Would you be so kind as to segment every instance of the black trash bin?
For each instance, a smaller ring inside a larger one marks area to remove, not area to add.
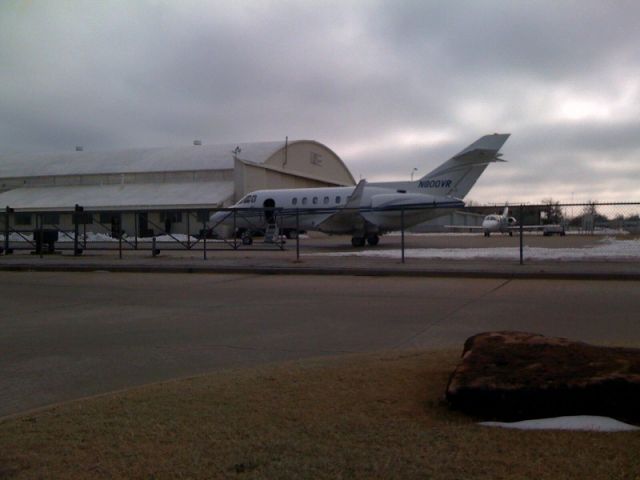
[[[40,230],[33,230],[33,236],[36,247],[35,253],[39,254],[42,253],[55,253],[55,242],[58,241],[58,231],[54,229],[44,229]]]

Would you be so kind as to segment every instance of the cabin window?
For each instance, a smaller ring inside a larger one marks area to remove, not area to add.
[[[305,205],[307,204],[307,197],[303,197],[302,200],[302,204]]]
[[[323,204],[328,205],[330,200],[328,196],[325,196],[323,200]]]
[[[292,205],[297,205],[298,200],[297,197],[294,197],[292,200]]]
[[[314,204],[314,205],[318,203],[318,197],[313,197],[312,203]]]
[[[341,198],[340,196],[336,196],[335,201],[336,204],[340,204],[341,202]]]

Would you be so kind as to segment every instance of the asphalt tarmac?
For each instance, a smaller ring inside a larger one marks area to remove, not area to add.
[[[51,404],[138,385],[222,369],[312,357],[394,349],[427,348],[460,348],[468,336],[488,330],[513,329],[567,337],[600,344],[640,346],[640,284],[636,281],[600,281],[450,278],[377,276],[217,274],[121,273],[98,271],[84,272],[0,272],[0,417]]]

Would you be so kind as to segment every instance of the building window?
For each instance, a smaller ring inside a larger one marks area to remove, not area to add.
[[[298,200],[295,196],[292,200],[292,205],[297,205]]]
[[[32,221],[31,216],[31,214],[27,213],[15,213],[14,218],[15,225],[26,226],[31,225]]]
[[[340,204],[341,202],[341,198],[340,196],[336,196],[335,201],[336,204]]]
[[[56,225],[60,223],[60,218],[59,214],[55,213],[46,213],[42,215],[42,224],[45,225]]]
[[[210,215],[210,214],[209,210],[198,210],[197,213],[197,221],[201,223],[205,223],[209,221]]]
[[[86,212],[80,212],[78,213],[73,213],[72,216],[72,222],[76,220],[78,224],[82,224],[86,225],[89,224],[93,224],[93,217],[92,213]]]
[[[165,212],[161,212],[160,217],[160,221],[162,222],[166,222],[167,220],[172,223],[181,223],[182,221],[182,212],[163,211]]]
[[[105,224],[120,223],[121,221],[121,214],[119,213],[107,212],[100,212],[99,217],[99,221],[101,224]]]

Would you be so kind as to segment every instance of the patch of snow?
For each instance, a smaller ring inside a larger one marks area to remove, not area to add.
[[[196,242],[197,240],[195,237],[184,234],[174,234],[170,235],[159,235],[155,237],[157,242],[176,242],[178,241],[183,242],[187,242],[188,239],[191,242]],[[152,242],[153,237],[139,237],[137,242]],[[129,239],[130,241],[133,237]]]
[[[111,235],[103,233],[87,232],[86,237],[86,241],[91,242],[105,242],[118,241],[118,239],[111,236]],[[79,237],[82,238],[82,236]]]
[[[30,233],[22,233],[22,235],[14,232],[9,234],[9,240],[13,242],[26,241],[32,241],[34,236]],[[4,241],[4,234],[0,234],[0,241]]]
[[[551,418],[520,421],[518,422],[480,422],[479,425],[524,430],[562,430],[610,432],[633,431],[640,430],[639,427],[622,422],[609,417],[581,415],[582,416],[567,416]]]
[[[524,247],[523,252],[525,260],[545,260],[568,261],[583,260],[640,259],[640,240],[626,240],[604,239],[600,244],[592,247],[578,248],[554,248]],[[405,249],[405,257],[410,258],[467,260],[474,259],[509,260],[519,259],[519,248],[515,247],[505,248],[427,248]],[[401,249],[380,249],[324,253],[317,253],[312,255],[339,256],[354,256],[384,258],[401,258]]]

